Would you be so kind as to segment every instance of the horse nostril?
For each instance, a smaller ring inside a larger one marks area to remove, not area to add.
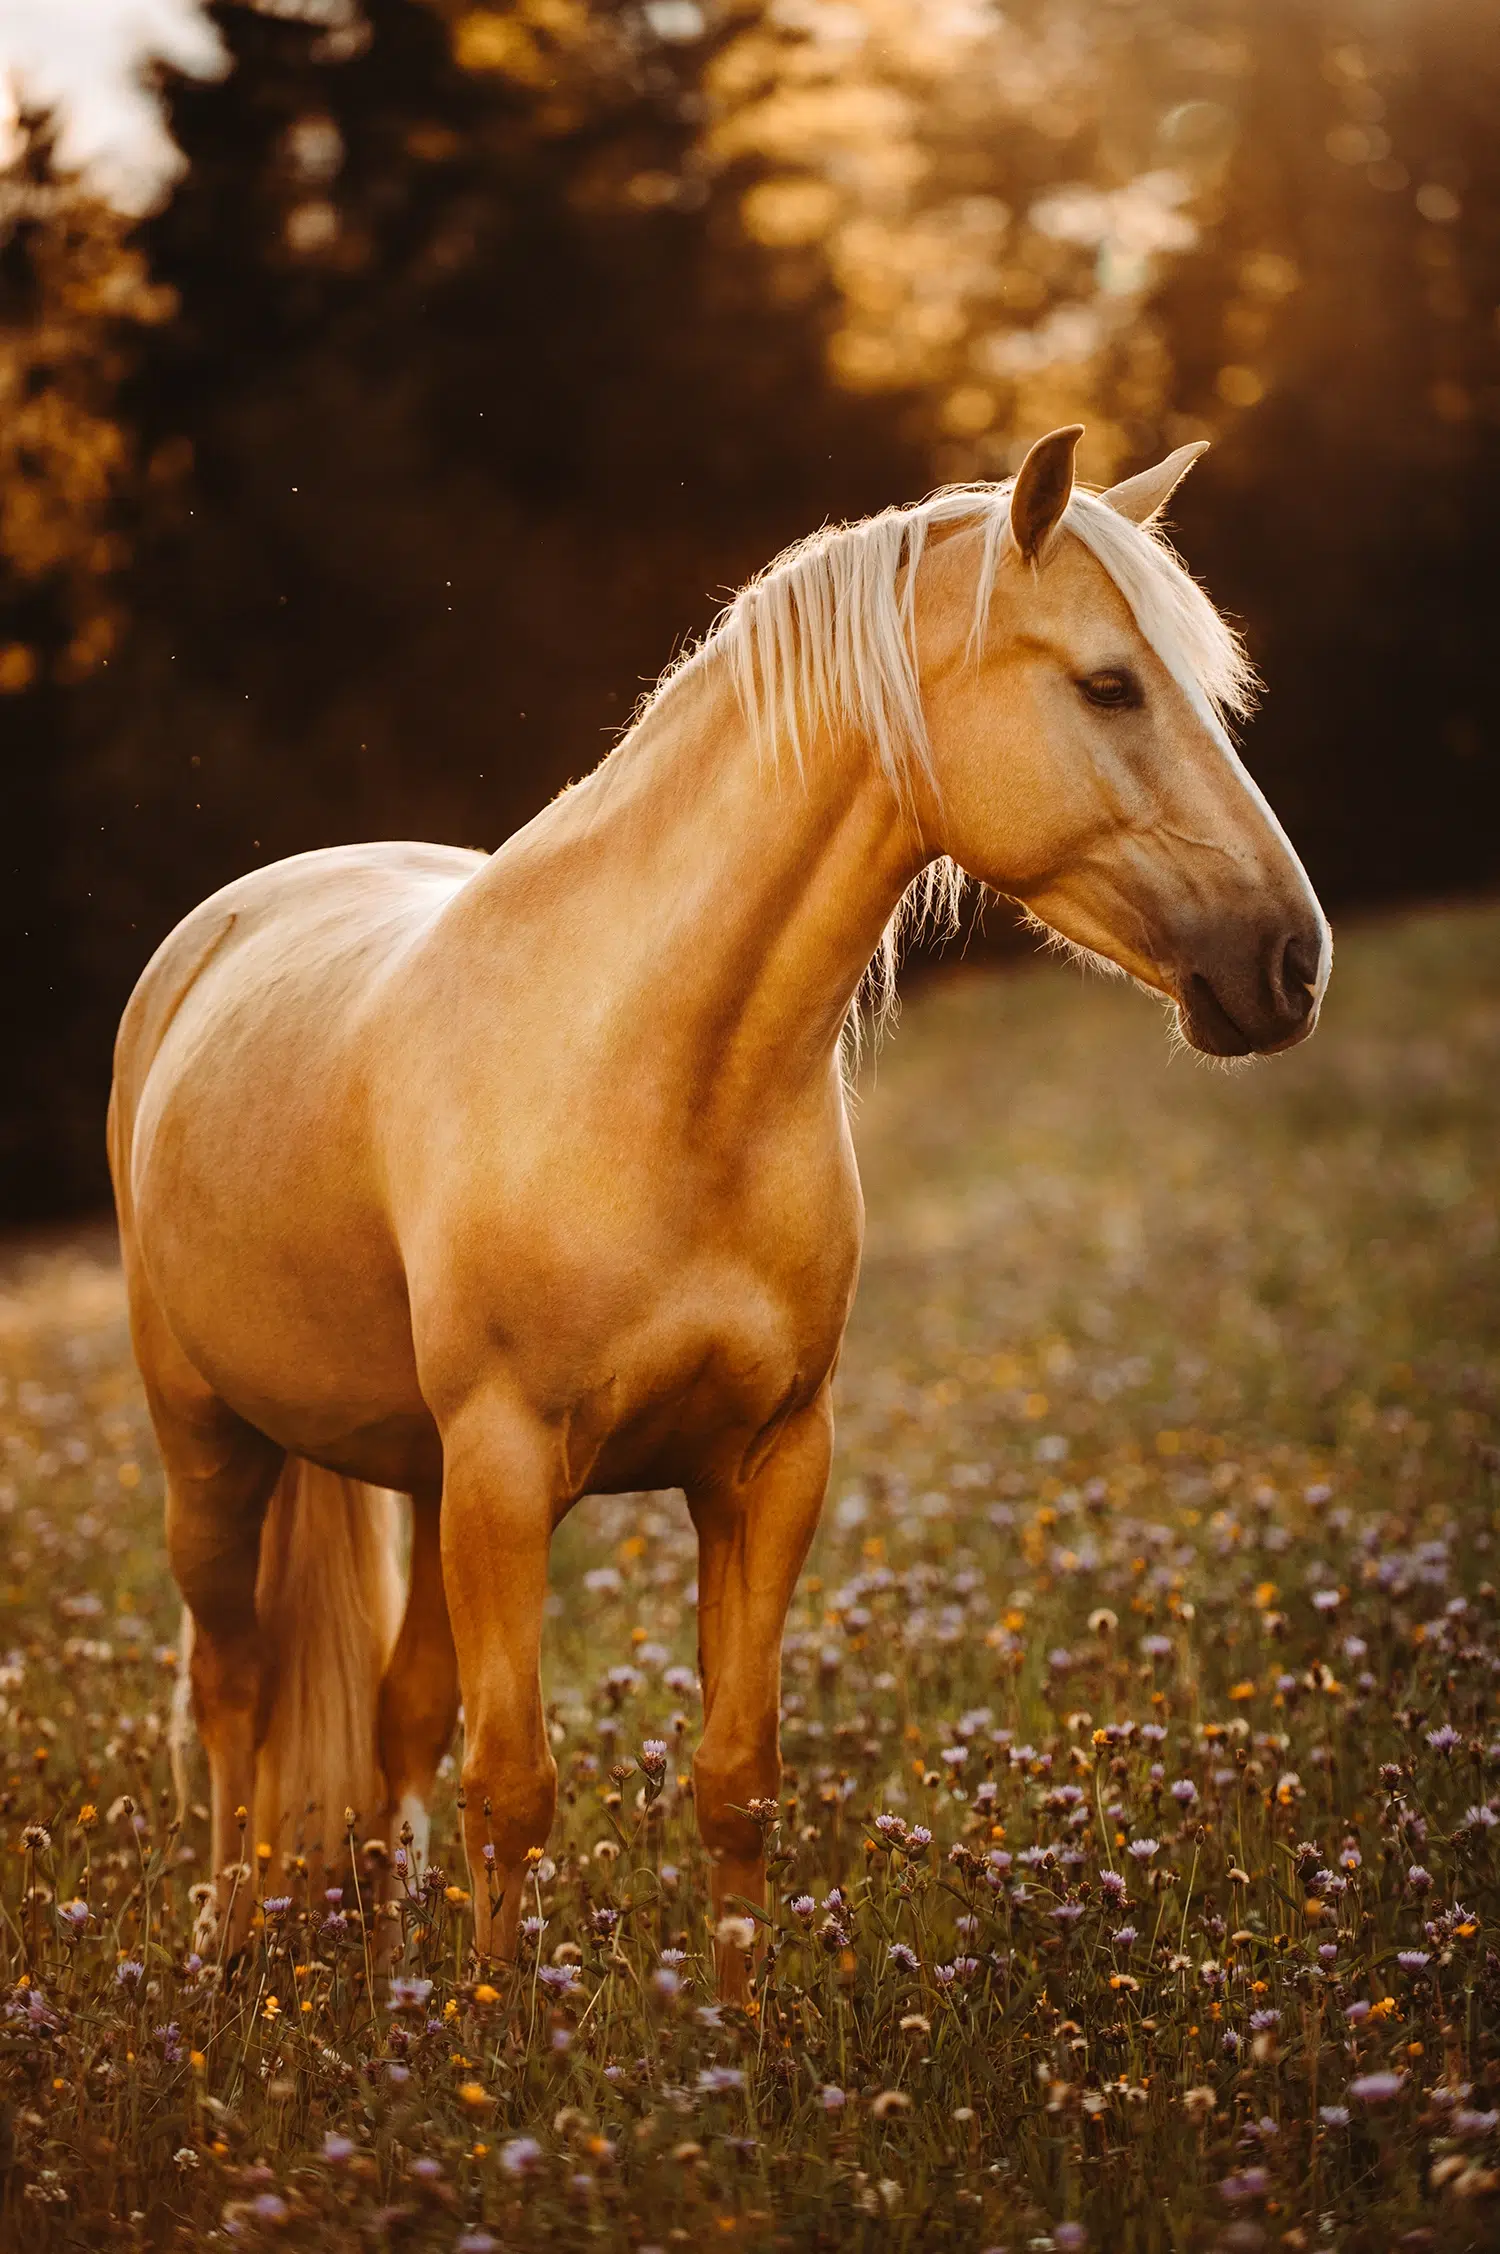
[[[1304,1016],[1310,1007],[1321,964],[1321,945],[1297,933],[1286,941],[1282,959],[1281,985],[1285,1002]]]

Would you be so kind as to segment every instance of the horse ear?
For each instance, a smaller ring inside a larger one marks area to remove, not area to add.
[[[1027,562],[1038,562],[1043,547],[1068,505],[1073,485],[1075,451],[1085,426],[1075,424],[1059,428],[1036,442],[1029,451],[1016,478],[1010,500],[1010,528],[1022,556]]]
[[[1198,440],[1178,448],[1157,465],[1106,490],[1100,498],[1116,512],[1138,524],[1146,524],[1163,508],[1177,486],[1201,454],[1208,449],[1208,440]]]

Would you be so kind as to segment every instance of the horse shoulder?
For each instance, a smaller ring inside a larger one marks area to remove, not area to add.
[[[751,1148],[707,1165],[699,1152],[657,1144],[646,1167],[604,1133],[594,1139],[577,1119],[537,1140],[523,1121],[475,1162],[472,1136],[443,1139],[403,1238],[416,1352],[425,1392],[441,1422],[481,1389],[497,1386],[513,1394],[625,1480],[682,1465],[672,1452],[754,1434],[788,1401],[816,1389],[837,1359],[858,1273],[864,1211],[842,1104],[816,1127],[756,1138]]]

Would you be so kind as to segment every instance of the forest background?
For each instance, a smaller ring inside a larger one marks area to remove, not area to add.
[[[1074,416],[1088,424],[1083,473],[1102,481],[1198,434],[1217,444],[1179,501],[1180,544],[1220,601],[1243,622],[1270,694],[1246,751],[1332,909],[1486,888],[1500,867],[1495,528],[1500,519],[1500,47],[1486,0],[972,0],[528,0],[475,8],[454,0],[263,0],[195,13],[190,0],[129,0],[139,161],[95,147],[35,61],[36,0],[0,0],[0,68],[11,88],[0,193],[0,917],[8,1070],[0,1079],[0,1217],[36,1221],[102,1200],[102,1115],[114,1018],[157,939],[205,892],[255,863],[329,841],[408,834],[491,846],[603,753],[644,687],[738,582],[798,534],[958,477],[1003,475],[1037,433]],[[85,42],[119,0],[55,0]]]

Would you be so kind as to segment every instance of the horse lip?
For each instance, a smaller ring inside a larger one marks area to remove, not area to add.
[[[1254,1053],[1259,1045],[1247,1035],[1223,1007],[1210,981],[1202,973],[1190,972],[1182,981],[1179,1003],[1195,1045],[1221,1057],[1239,1057]]]

